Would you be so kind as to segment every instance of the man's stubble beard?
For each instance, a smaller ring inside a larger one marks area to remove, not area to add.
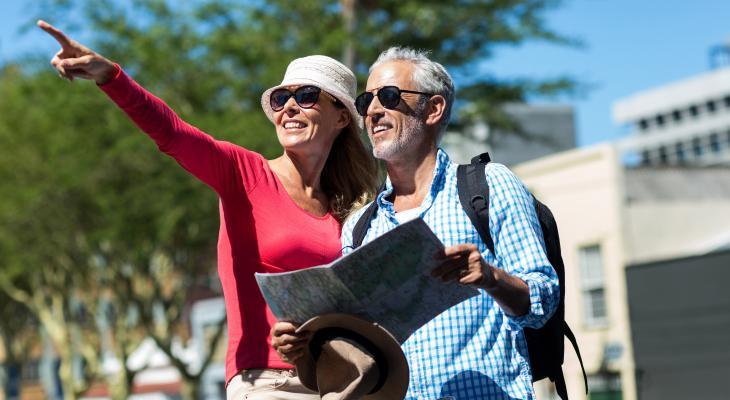
[[[373,147],[373,157],[387,161],[393,159],[407,151],[424,133],[426,129],[426,125],[422,118],[423,110],[418,109],[413,115],[407,115],[404,122],[401,134],[386,144],[378,146],[375,142],[372,143]]]

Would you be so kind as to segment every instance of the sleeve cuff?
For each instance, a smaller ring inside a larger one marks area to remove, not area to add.
[[[115,73],[112,79],[111,79],[107,82],[103,84],[97,84],[97,86],[102,87],[104,87],[119,79],[120,75],[122,74],[122,70],[118,63],[115,63],[114,65],[115,71]]]
[[[115,63],[116,73],[112,79],[101,85],[97,85],[100,89],[118,105],[122,108],[134,103],[133,98],[134,88],[136,84],[123,70],[119,65]]]
[[[508,315],[508,318],[515,324],[521,327],[540,328],[549,319],[550,315],[546,315],[546,311],[543,305],[542,297],[541,295],[543,291],[540,286],[540,282],[538,282],[534,279],[529,279],[528,277],[518,275],[518,277],[527,283],[529,292],[530,308],[527,314],[519,316],[512,316]]]

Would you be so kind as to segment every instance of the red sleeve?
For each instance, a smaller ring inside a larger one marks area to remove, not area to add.
[[[262,171],[264,159],[257,154],[227,142],[216,140],[209,135],[184,121],[164,102],[140,86],[117,66],[118,72],[114,78],[100,87],[128,116],[136,125],[153,139],[160,150],[174,158],[181,166],[222,195],[227,192],[235,192],[240,193],[242,189],[248,192],[254,187]]]

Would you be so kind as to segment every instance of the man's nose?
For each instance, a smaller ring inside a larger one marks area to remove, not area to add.
[[[382,115],[384,111],[384,108],[380,102],[380,101],[377,95],[373,98],[367,109],[367,116],[369,116]]]

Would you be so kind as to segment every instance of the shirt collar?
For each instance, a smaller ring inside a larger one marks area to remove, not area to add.
[[[437,194],[443,189],[448,168],[451,163],[450,159],[446,152],[439,148],[436,155],[436,164],[434,168],[433,177],[429,193],[424,199],[420,206],[422,214],[430,208]],[[385,189],[379,193],[376,199],[379,208],[385,211],[392,217],[395,213],[393,203],[386,199],[393,193],[393,188],[389,175],[385,182]]]

